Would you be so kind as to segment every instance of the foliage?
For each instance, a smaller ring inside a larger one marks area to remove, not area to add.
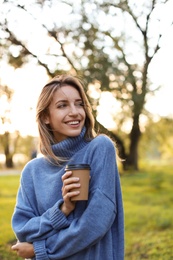
[[[28,158],[28,160],[31,159],[32,155],[32,152],[36,151],[38,147],[37,146],[38,142],[37,137],[29,136],[29,135],[25,137],[20,137],[16,148],[16,152],[19,153],[26,155]]]
[[[153,260],[171,260],[173,257],[172,244],[173,236],[172,231],[173,227],[172,212],[172,207],[173,197],[172,190],[173,180],[172,165],[161,165],[150,162],[143,162],[141,165],[141,172],[125,172],[121,171],[121,181],[122,185],[125,214],[125,242],[126,260],[148,259]],[[0,214],[0,256],[2,260],[15,260],[19,259],[10,250],[10,245],[16,241],[10,225],[11,217],[15,203],[15,198],[19,182],[20,175],[13,175],[3,176],[1,170],[0,177],[0,205],[1,209]]]
[[[7,125],[7,126],[11,123],[10,116],[10,112],[11,108],[10,106],[10,102],[12,99],[13,93],[14,93],[12,89],[11,89],[7,86],[0,84],[0,101],[1,107],[0,107],[1,109],[0,118],[1,132],[3,128],[3,125]],[[3,129],[6,131],[9,129]]]
[[[170,160],[171,163],[172,159],[173,139],[173,129],[172,124],[173,126],[173,120],[169,118],[161,118],[155,122],[151,121],[148,121],[148,123],[146,126],[145,133],[144,131],[140,144],[139,154],[140,152],[140,158],[145,158],[149,160],[159,159],[163,161],[166,160]]]

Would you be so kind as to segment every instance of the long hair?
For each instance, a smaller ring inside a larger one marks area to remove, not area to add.
[[[46,124],[44,118],[48,115],[49,111],[49,106],[51,103],[55,92],[61,87],[68,85],[74,87],[79,93],[83,102],[86,115],[85,123],[86,131],[85,135],[84,137],[86,141],[89,141],[93,139],[96,135],[94,128],[95,121],[92,113],[92,109],[90,104],[85,93],[83,83],[76,77],[69,75],[58,75],[45,85],[42,90],[38,99],[36,110],[36,120],[38,124],[39,137],[40,137],[39,143],[39,147],[40,151],[48,160],[57,164],[61,164],[59,163],[65,160],[64,159],[56,156],[53,152],[51,146],[51,145],[56,143],[58,141],[55,141],[54,136],[49,124]]]

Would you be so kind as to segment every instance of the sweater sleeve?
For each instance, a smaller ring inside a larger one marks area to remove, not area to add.
[[[75,218],[67,228],[61,230],[57,233],[45,240],[33,242],[37,260],[42,260],[41,255],[43,252],[44,248],[46,248],[44,259],[62,259],[75,254],[95,244],[103,238],[114,222],[117,214],[117,205],[122,208],[121,197],[121,192],[118,172],[117,169],[115,157],[115,150],[111,141],[107,140],[107,138],[98,139],[95,143],[94,141],[94,146],[90,155],[89,162],[91,166],[90,194],[87,208],[79,218]]]
[[[70,224],[70,214],[67,219],[60,209],[60,205],[61,205],[63,201],[62,199],[58,200],[55,204],[41,215],[37,211],[36,202],[34,197],[33,186],[31,179],[29,176],[28,172],[24,174],[23,172],[20,186],[17,197],[17,200],[14,212],[12,218],[12,227],[16,235],[17,239],[21,242],[33,242],[33,241],[45,239],[50,236],[56,233],[60,229],[68,227]],[[27,190],[26,187],[24,187],[27,186]]]

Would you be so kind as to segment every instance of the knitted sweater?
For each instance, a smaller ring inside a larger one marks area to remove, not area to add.
[[[35,260],[56,260],[60,259],[73,260],[124,260],[124,225],[122,199],[120,183],[115,157],[115,149],[113,143],[107,136],[99,135],[90,142],[86,142],[84,138],[84,128],[79,137],[72,137],[52,146],[54,153],[59,156],[68,158],[68,163],[79,164],[83,163],[91,165],[91,176],[89,188],[89,200],[77,202],[74,210],[67,218],[59,208],[63,201],[61,191],[62,185],[61,177],[64,173],[65,166],[67,162],[60,167],[49,163],[44,157],[33,159],[25,166],[21,176],[21,181],[17,197],[16,205],[12,219],[12,226],[17,238],[21,242],[30,242],[34,244]]]

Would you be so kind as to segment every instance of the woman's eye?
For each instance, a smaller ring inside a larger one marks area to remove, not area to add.
[[[70,106],[70,104],[66,103],[61,103],[57,105],[57,107],[58,109],[65,108],[68,106]],[[83,107],[84,105],[85,104],[81,101],[77,102],[75,102],[74,105],[78,107]]]
[[[83,107],[84,105],[85,104],[81,101],[82,102],[77,102],[76,105],[79,106]]]
[[[67,106],[66,104],[60,104],[56,107],[59,108],[63,108]]]

